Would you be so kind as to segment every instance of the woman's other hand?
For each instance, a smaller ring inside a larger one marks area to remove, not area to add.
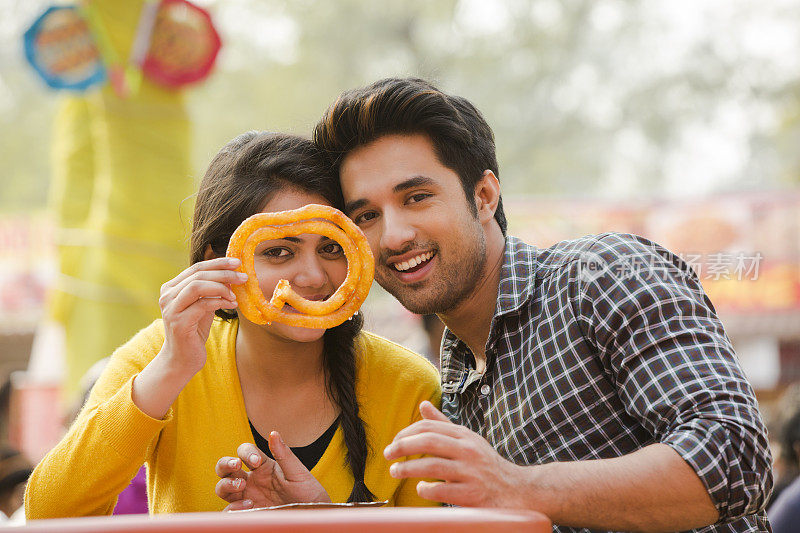
[[[286,445],[277,432],[271,432],[268,441],[270,450],[275,460],[270,459],[253,444],[244,442],[237,450],[238,457],[223,457],[216,463],[215,472],[222,479],[216,484],[215,493],[229,504],[225,511],[265,507],[302,502],[331,502],[330,497],[322,486]],[[244,470],[243,465],[247,466],[249,471]]]
[[[153,418],[160,419],[164,417],[185,385],[205,364],[207,355],[205,348],[216,309],[234,309],[237,305],[236,298],[230,288],[230,284],[245,283],[247,275],[234,270],[241,264],[238,259],[223,257],[195,263],[173,279],[162,285],[159,303],[161,309],[165,333],[164,343],[159,353],[134,379],[132,395],[132,400],[142,412]]]

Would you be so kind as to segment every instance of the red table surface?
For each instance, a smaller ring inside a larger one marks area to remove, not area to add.
[[[71,533],[84,532],[166,532],[170,533],[219,532],[249,533],[260,532],[330,532],[337,531],[373,533],[423,532],[438,533],[453,531],[461,533],[480,532],[503,533],[551,533],[551,522],[545,515],[532,511],[462,508],[387,508],[383,509],[335,509],[266,511],[246,513],[194,513],[156,516],[136,515],[109,517],[93,517],[31,521],[24,527],[4,529],[10,532],[15,530],[37,532]]]

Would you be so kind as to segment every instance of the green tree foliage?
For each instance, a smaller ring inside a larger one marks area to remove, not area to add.
[[[800,158],[795,147],[800,136],[800,65],[795,51],[800,48],[800,4],[791,0],[757,3],[734,0],[657,2],[626,0],[415,0],[378,2],[370,0],[217,0],[199,2],[212,11],[225,43],[213,76],[189,92],[195,134],[194,159],[198,177],[221,144],[247,129],[286,130],[308,135],[319,116],[341,91],[386,76],[416,75],[431,79],[443,89],[468,97],[482,110],[495,130],[504,194],[549,193],[627,196],[664,193],[706,192],[737,187],[770,187],[798,181]],[[0,24],[0,154],[5,167],[0,186],[0,208],[42,205],[45,199],[50,121],[57,95],[45,90],[21,58],[20,35],[45,2],[4,0],[12,16]]]

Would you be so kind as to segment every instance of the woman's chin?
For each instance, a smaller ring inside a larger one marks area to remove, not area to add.
[[[298,342],[312,342],[317,341],[323,337],[327,329],[318,329],[284,325],[282,324],[276,324],[272,326],[274,328],[274,332],[283,337]]]

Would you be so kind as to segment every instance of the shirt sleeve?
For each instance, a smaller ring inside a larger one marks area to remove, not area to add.
[[[158,351],[163,341],[152,326],[141,332],[128,343],[116,351],[93,389],[88,401],[64,437],[37,465],[28,482],[25,498],[26,518],[31,519],[55,518],[94,515],[107,515],[113,512],[119,493],[125,489],[147,458],[149,449],[162,429],[171,419],[171,410],[163,420],[156,420],[143,413],[131,400],[133,378]]]
[[[643,238],[628,235],[608,234],[600,237],[578,262],[580,317],[588,339],[598,351],[603,366],[613,381],[629,415],[638,420],[654,437],[654,441],[669,445],[692,467],[705,486],[723,522],[763,510],[772,488],[771,456],[766,432],[753,391],[743,374],[731,344],[697,276],[685,262],[665,249]]]

